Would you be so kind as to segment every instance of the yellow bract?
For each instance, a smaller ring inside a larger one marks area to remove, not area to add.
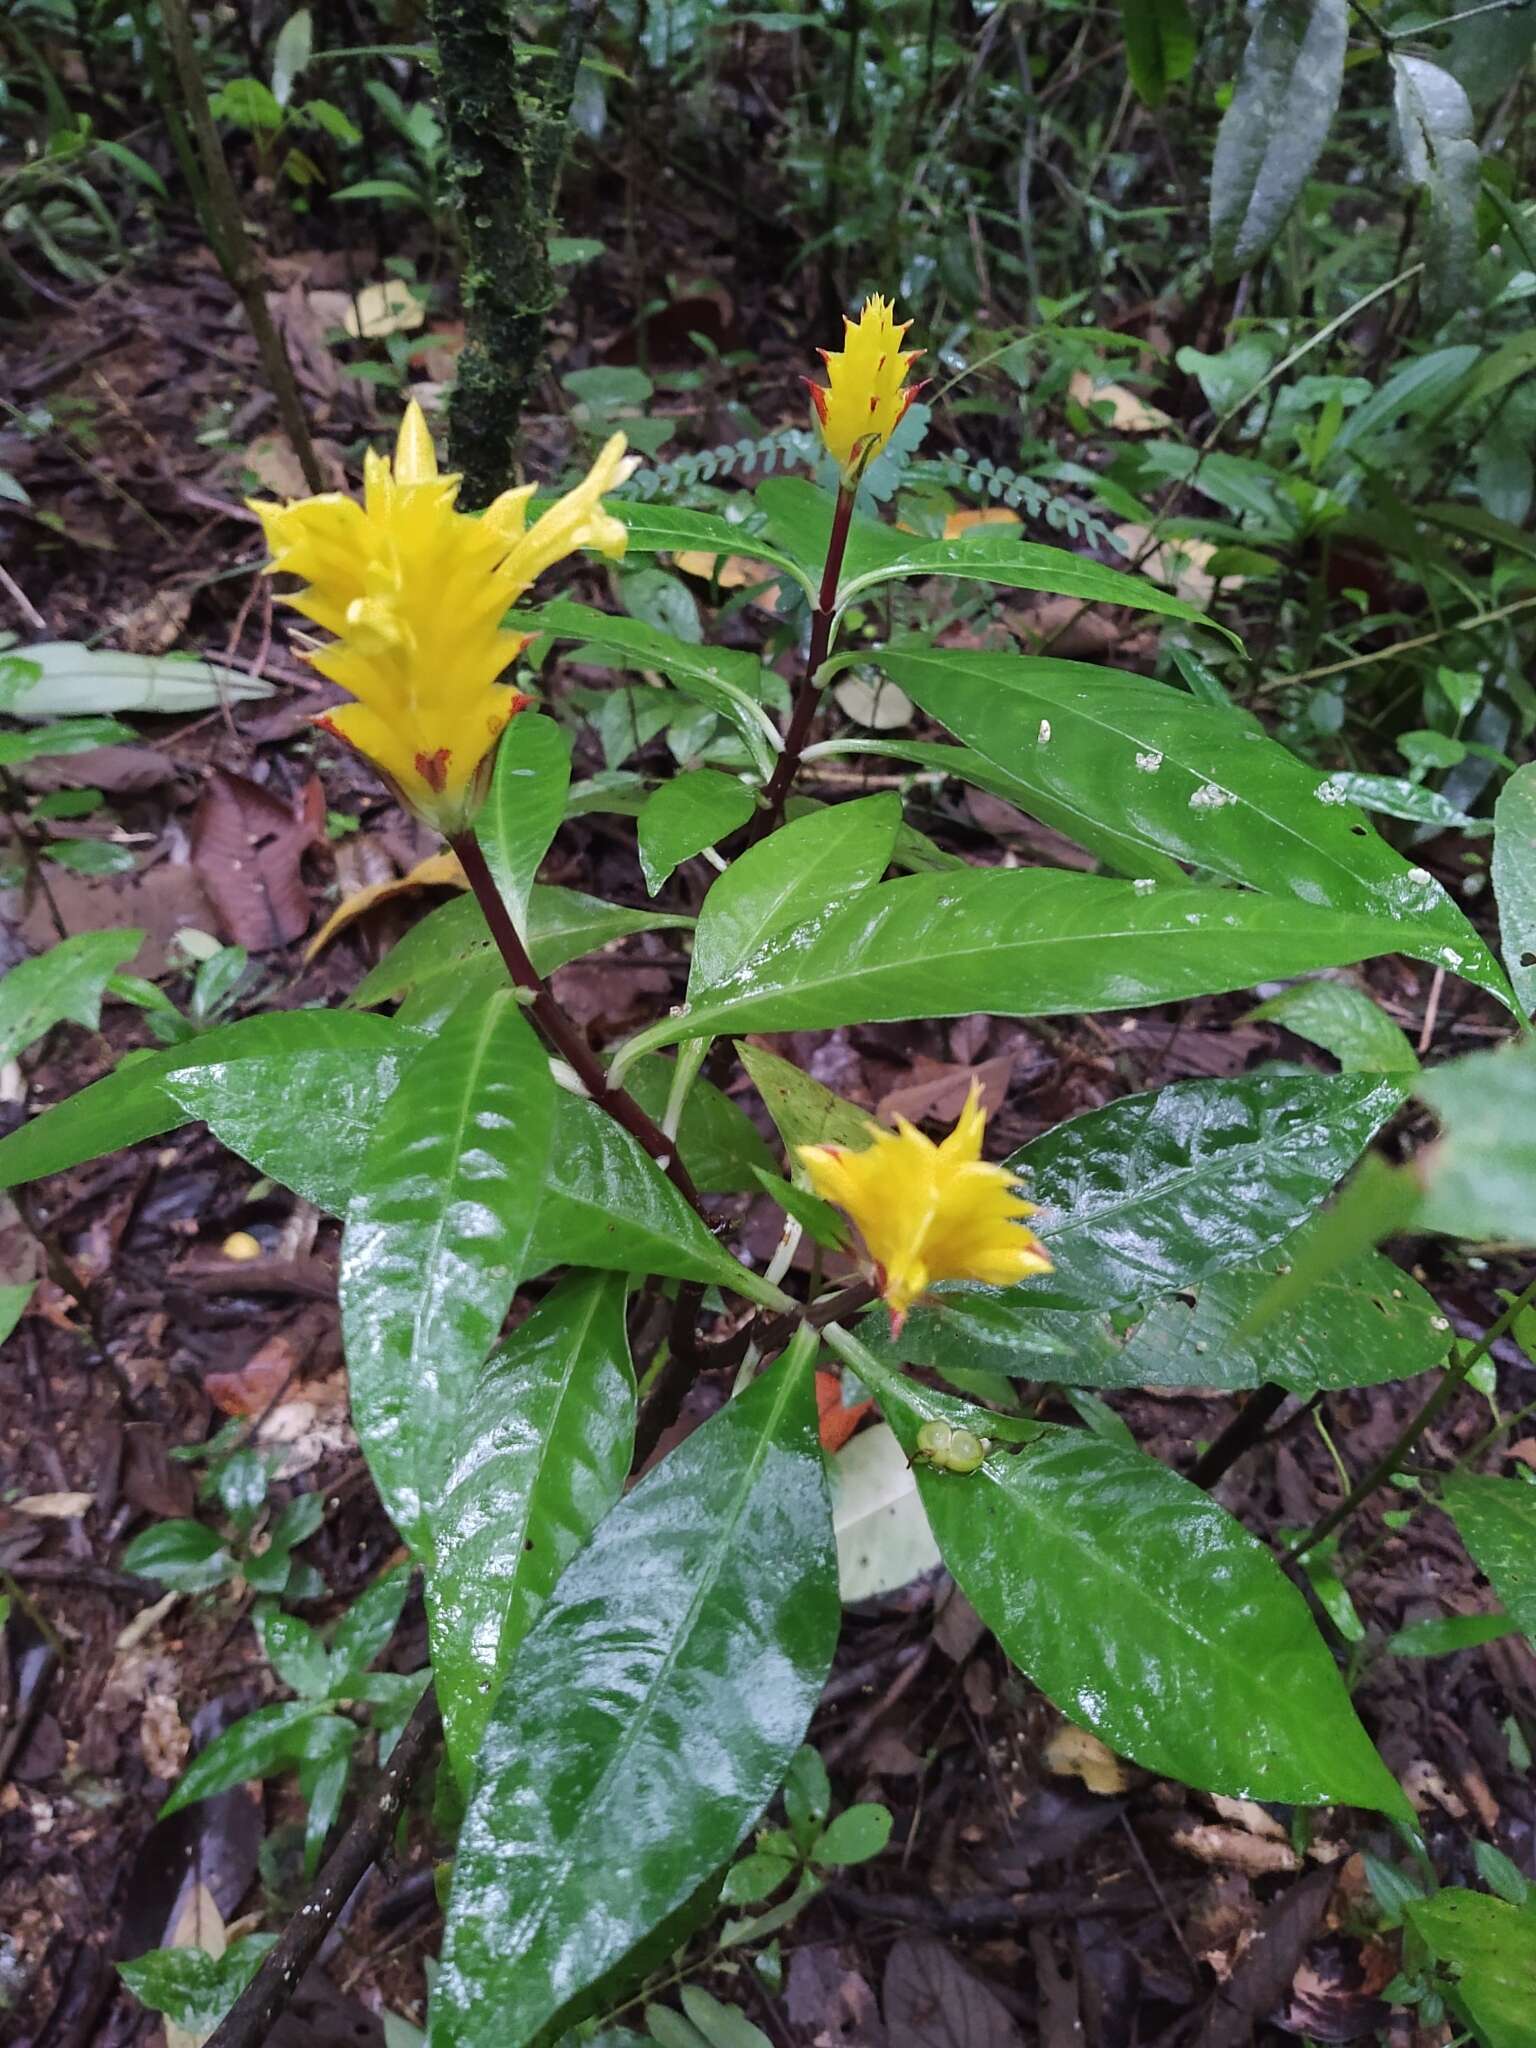
[[[370,758],[417,814],[449,836],[466,828],[483,798],[497,741],[507,722],[529,700],[498,680],[531,637],[501,626],[503,615],[546,568],[584,547],[616,559],[625,553],[627,528],[601,506],[602,493],[622,483],[636,466],[619,434],[608,441],[585,479],[528,526],[532,485],[505,492],[478,519],[455,509],[459,477],[440,474],[426,419],[413,401],[400,428],[393,465],[375,450],[366,456],[364,502],[333,492],[283,505],[253,501],[273,556],[269,569],[298,575],[307,587],[286,601],[337,639],[310,660],[355,700],[316,720]]]
[[[980,1159],[986,1118],[975,1083],[954,1129],[937,1145],[902,1118],[893,1131],[871,1123],[872,1146],[857,1152],[830,1145],[800,1146],[797,1153],[818,1195],[842,1208],[855,1223],[876,1266],[876,1277],[896,1330],[911,1306],[935,1281],[962,1279],[1003,1286],[1051,1269],[1051,1259],[1024,1223],[1036,1207],[1018,1196],[1006,1168]]]
[[[868,462],[883,449],[922,385],[903,390],[908,371],[920,352],[901,353],[900,344],[910,323],[896,324],[892,302],[874,295],[865,303],[857,323],[845,317],[844,347],[841,352],[820,351],[828,375],[827,389],[807,379],[826,447],[841,468],[845,483],[855,483]]]

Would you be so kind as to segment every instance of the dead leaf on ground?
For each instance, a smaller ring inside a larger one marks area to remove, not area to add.
[[[846,717],[855,724],[868,730],[879,732],[899,730],[912,723],[914,708],[912,701],[898,685],[878,675],[871,679],[855,673],[834,684],[833,696]]]
[[[785,1990],[785,2010],[791,2025],[820,2048],[820,2044],[853,2043],[859,2048],[883,2048],[885,2040],[873,1989],[856,1966],[856,1953],[814,1943],[796,1948],[791,1955]]]
[[[202,1384],[209,1397],[223,1414],[242,1417],[260,1414],[274,1401],[298,1370],[299,1357],[287,1333],[279,1332],[266,1339],[243,1366],[230,1372],[217,1372],[206,1375]]]
[[[296,278],[283,293],[267,293],[267,304],[300,378],[318,398],[333,399],[343,386],[342,366],[325,338],[327,330],[343,324],[345,306],[351,303],[349,294],[307,290]],[[341,308],[328,303],[340,299]]]
[[[881,1098],[876,1111],[881,1122],[892,1123],[898,1115],[915,1124],[929,1119],[952,1124],[965,1106],[973,1082],[980,1084],[982,1107],[989,1116],[999,1111],[1005,1102],[1015,1056],[1006,1053],[977,1065],[953,1065],[918,1056],[910,1079]]]
[[[91,1492],[69,1491],[58,1491],[32,1495],[16,1500],[10,1504],[14,1512],[40,1519],[69,1520],[83,1516],[94,1505],[94,1496]]]
[[[378,905],[417,890],[437,887],[468,888],[468,882],[457,856],[450,851],[442,851],[428,857],[403,876],[367,884],[345,899],[331,914],[306,947],[305,963],[312,961],[340,931]]]
[[[310,924],[311,902],[300,871],[304,852],[323,838],[324,797],[318,778],[312,778],[291,808],[269,789],[216,766],[193,820],[190,837],[192,855],[202,884],[220,919],[226,938],[254,953],[271,951],[300,937]]]
[[[1315,1871],[1288,1888],[1266,1910],[1231,1979],[1217,1993],[1208,2010],[1204,2027],[1198,2039],[1199,2048],[1248,2048],[1258,2024],[1270,2015],[1285,1997],[1321,1925],[1334,1881],[1330,1871]]]
[[[752,589],[756,592],[749,601],[753,606],[769,612],[777,610],[779,594],[778,572],[772,565],[739,555],[720,556],[706,551],[685,550],[673,554],[673,566],[685,574],[716,583],[721,589]]]
[[[854,1434],[864,1417],[873,1410],[875,1403],[869,1399],[844,1405],[841,1376],[837,1373],[818,1371],[814,1377],[822,1448],[830,1455],[835,1455]]]
[[[1217,551],[1217,544],[1190,536],[1171,538],[1156,544],[1143,558],[1143,551],[1154,538],[1151,528],[1135,522],[1124,522],[1111,530],[1128,547],[1127,567],[1140,557],[1139,572],[1172,589],[1179,598],[1204,609],[1210,603],[1217,581],[1208,573],[1206,566]],[[1246,579],[1238,574],[1221,578],[1223,590],[1240,590]]]
[[[1043,1755],[1046,1767],[1054,1775],[1078,1778],[1094,1795],[1114,1797],[1126,1791],[1130,1783],[1130,1773],[1126,1765],[1095,1735],[1070,1723],[1064,1723],[1047,1742]]]
[[[1156,653],[1157,634],[1149,629],[1127,628],[1081,599],[1067,596],[1045,596],[1025,606],[1007,606],[1000,615],[1009,630],[1032,651],[1049,641],[1049,651],[1059,658],[1114,657],[1123,664],[1132,665]]]
[[[1212,1805],[1221,1819],[1242,1828],[1251,1834],[1271,1840],[1289,1841],[1288,1830],[1265,1808],[1255,1801],[1212,1794]]]
[[[352,338],[381,339],[398,332],[413,331],[424,324],[426,314],[424,302],[399,278],[389,278],[361,287],[354,299],[349,297],[342,319],[343,326]]]
[[[264,491],[282,499],[310,496],[310,489],[300,460],[289,437],[279,430],[257,436],[239,455],[237,467],[250,471]],[[344,491],[347,481],[345,462],[337,444],[318,438],[312,444],[326,489]]]
[[[1259,1876],[1298,1869],[1301,1862],[1288,1842],[1263,1839],[1233,1827],[1206,1823],[1175,1827],[1170,1838],[1174,1846],[1195,1859],[1213,1867],[1238,1871],[1250,1876]]]
[[[944,1945],[931,1938],[896,1942],[888,1956],[882,1989],[882,2001],[890,2048],[1023,2048],[1023,2035],[1005,2006],[986,1985],[970,1973]]]
[[[1112,381],[1100,381],[1090,370],[1080,369],[1073,372],[1069,381],[1070,396],[1085,409],[1100,407],[1107,401],[1112,408],[1109,425],[1117,431],[1132,433],[1158,432],[1169,428],[1173,423],[1169,415],[1126,386]]]
[[[123,652],[154,657],[173,648],[186,627],[191,611],[193,594],[190,588],[173,588],[155,592],[141,602],[109,614],[106,627]]]
[[[141,1753],[152,1776],[166,1782],[174,1780],[181,1772],[191,1748],[191,1735],[180,1716],[176,1697],[168,1691],[151,1692],[145,1699],[140,1722],[139,1739]]]

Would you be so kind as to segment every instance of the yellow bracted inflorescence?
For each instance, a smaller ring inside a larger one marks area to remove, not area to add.
[[[827,372],[827,388],[807,380],[825,445],[840,467],[845,485],[855,484],[869,461],[885,447],[922,385],[904,388],[909,369],[921,352],[901,352],[900,345],[910,323],[896,324],[892,302],[875,295],[867,300],[857,321],[845,317],[844,348],[839,352],[820,351]]]

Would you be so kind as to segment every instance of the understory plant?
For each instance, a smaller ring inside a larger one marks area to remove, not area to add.
[[[1414,1838],[1415,1812],[1358,1718],[1332,1647],[1281,1560],[1197,1483],[1140,1449],[1095,1393],[1151,1385],[1249,1393],[1249,1429],[1284,1400],[1443,1370],[1419,1427],[1527,1311],[1524,1295],[1477,1341],[1458,1342],[1434,1298],[1374,1245],[1410,1225],[1451,1239],[1536,1244],[1536,1057],[1525,1039],[1429,1070],[1349,967],[1391,953],[1475,986],[1517,1034],[1536,982],[1532,770],[1505,785],[1493,845],[1505,962],[1447,892],[1349,801],[1348,778],[1305,764],[1214,682],[1199,654],[1219,628],[1149,580],[992,524],[925,539],[876,516],[870,471],[916,417],[903,328],[872,298],[814,389],[825,457],[816,476],[770,476],[727,517],[613,495],[634,467],[617,436],[572,491],[547,503],[526,486],[466,515],[413,406],[391,461],[370,454],[364,492],[257,508],[296,609],[328,638],[313,662],[350,699],[319,722],[368,758],[456,855],[468,890],[412,928],[340,1009],[268,1012],[141,1054],[0,1142],[0,1181],[10,1186],[199,1119],[255,1169],[341,1220],[339,1294],[354,1423],[376,1487],[423,1582],[448,1775],[462,1805],[430,2039],[463,2048],[585,2038],[702,1919],[801,1747],[839,1637],[838,1575],[814,1375],[828,1361],[874,1401],[907,1455],[943,1561],[1010,1658],[1064,1713],[1135,1763],[1211,1792],[1298,1808],[1368,1808]],[[1134,1012],[1279,982],[1270,1011],[1333,1056],[1336,1071],[1285,1060],[1111,1100],[991,1162],[977,1092],[947,1134],[877,1127],[762,1037],[982,1013],[1024,1020]],[[775,582],[792,687],[758,655],[563,598],[523,601],[546,570],[582,550],[609,559],[745,555]],[[922,625],[951,583],[1122,608],[1169,635],[1182,682],[938,637]],[[829,804],[807,793],[802,766],[843,753],[1001,797],[1083,849],[1094,871],[956,855],[921,830],[897,785]],[[689,950],[686,994],[620,1046],[596,1051],[550,990],[553,970],[628,934],[662,926]],[[1439,1491],[1518,1627],[1536,1626],[1536,1497],[1517,1480],[1462,1471]],[[562,820],[597,809],[632,817],[650,908],[538,883]],[[1443,1893],[1409,1915],[1475,2015],[1503,1994],[1478,1979],[1488,1909]],[[310,1716],[381,1695],[367,1663],[269,1616]],[[834,685],[895,684],[942,737],[812,736]],[[554,647],[615,676],[593,713],[609,766],[573,782],[568,705],[548,689]],[[743,1197],[768,1191],[785,1214],[782,1244],[766,1270],[732,1240]],[[676,773],[629,771],[610,697],[644,735],[670,734]],[[1391,1168],[1368,1148],[1415,1097],[1417,1149]],[[731,1396],[680,1441],[668,1435],[703,1372]],[[681,864],[707,862],[697,915],[658,902]],[[173,1801],[215,1788],[206,1752]]]

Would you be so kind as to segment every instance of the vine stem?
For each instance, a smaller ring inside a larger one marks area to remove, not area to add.
[[[1422,1435],[1450,1403],[1474,1367],[1536,1297],[1536,1279],[1532,1280],[1475,1342],[1455,1355],[1435,1389],[1384,1455],[1357,1482],[1338,1505],[1321,1518],[1307,1535],[1286,1554],[1289,1562],[1297,1561],[1329,1536],[1361,1504],[1388,1481]]]
[[[835,615],[837,595],[857,486],[844,483],[839,487],[817,603],[813,615],[804,670],[795,695],[781,753],[763,793],[763,803],[749,829],[746,846],[754,845],[779,825],[811,729],[820,695],[820,672],[828,654]]]
[[[704,1220],[699,1192],[678,1155],[677,1146],[624,1088],[612,1085],[608,1073],[534,967],[472,830],[453,836],[448,843],[459,860],[514,984],[528,993],[530,1014],[550,1048],[574,1071],[591,1100],[615,1119],[648,1153],[694,1211]]]

